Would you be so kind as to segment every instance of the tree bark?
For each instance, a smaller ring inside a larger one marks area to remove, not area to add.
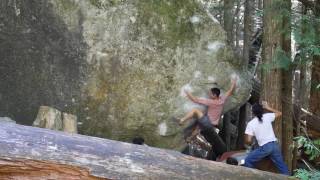
[[[239,55],[243,52],[239,52],[240,48],[240,41],[242,29],[242,21],[241,10],[242,6],[241,4],[241,0],[237,0],[236,7],[234,15],[233,22],[235,22],[236,25],[235,30],[235,49],[238,55],[239,53]]]
[[[208,179],[267,179],[287,179],[287,176],[280,175],[238,166],[231,166],[221,163],[199,159],[184,155],[178,152],[131,144],[98,138],[66,133],[52,130],[18,125],[11,123],[3,123],[0,127],[0,179],[105,179]]]
[[[311,87],[310,96],[310,104],[309,102],[310,111],[315,115],[320,117],[320,89],[317,88],[317,87],[320,83],[320,55],[314,55],[312,63]],[[320,22],[316,21],[314,22],[314,27],[316,35],[316,45],[320,46]],[[315,13],[316,18],[320,18],[320,2],[318,1],[314,1],[316,9],[314,13]],[[313,129],[313,127],[312,126],[308,126],[308,128]],[[316,122],[319,123],[320,123],[320,121]]]
[[[231,46],[234,50],[234,45],[233,28],[233,13],[232,13],[234,6],[234,0],[224,0],[224,28],[227,34],[227,44]]]
[[[294,77],[294,87],[293,85],[294,91],[294,111],[293,116],[295,127],[294,136],[296,137],[300,136],[300,132],[301,126],[300,127],[301,104],[300,98],[301,94],[300,87],[301,87],[301,83],[300,74],[297,72],[295,72]],[[292,169],[296,169],[297,167],[298,153],[298,149],[295,145],[294,148],[294,150],[292,164]]]
[[[310,71],[308,67],[307,69],[307,62],[303,62],[305,63],[301,64],[299,69],[300,71],[300,89],[299,98],[301,105],[301,107],[305,109],[309,109],[309,102],[310,88],[310,84],[307,83],[307,71]]]
[[[238,130],[237,145],[237,149],[242,149],[246,148],[244,146],[244,137],[246,125],[247,117],[248,117],[247,110],[248,104],[244,104],[240,109],[239,112],[240,110],[239,117]]]
[[[313,136],[315,138],[320,138],[313,135],[311,134],[318,134],[320,133],[320,116],[318,115],[312,114],[314,115],[307,115],[305,118],[307,122],[307,126],[308,130],[315,131],[317,132],[309,133],[308,131],[308,135]],[[319,132],[319,133],[315,133],[318,132]]]
[[[288,166],[290,172],[292,172],[292,167],[293,151],[292,147],[293,139],[293,107],[292,98],[293,88],[292,90],[293,84],[293,67],[290,63],[288,69],[282,69],[282,83],[283,81],[282,96],[283,99],[282,104],[282,124],[283,128],[282,131],[283,137],[282,142],[282,146],[284,158],[285,161]],[[291,59],[291,16],[290,18],[291,10],[291,0],[283,0],[283,10],[289,12],[288,15],[282,15],[283,19],[283,23],[282,28],[284,33],[282,33],[282,48],[285,53],[287,57]]]
[[[260,10],[264,9],[263,8],[263,0],[257,0],[258,2],[257,3],[259,11]]]
[[[319,89],[316,89],[316,87],[319,83],[320,85],[320,57],[315,55],[312,64],[312,68],[311,83],[312,83],[311,87],[310,96],[310,106],[309,106],[312,113],[313,113],[316,115],[320,116],[320,93]],[[320,123],[319,121],[318,123]]]
[[[251,45],[251,41],[250,41],[252,33],[253,17],[253,13],[254,1],[250,0],[246,0],[245,3],[244,21],[244,34],[243,41],[244,39],[243,50],[243,65],[246,69],[248,66],[249,58],[249,54]]]
[[[264,0],[264,5],[263,3],[264,11],[263,23],[264,25],[263,43],[262,56],[262,62],[266,65],[274,65],[274,57],[276,53],[276,49],[281,46],[281,35],[280,30],[282,26],[282,22],[279,18],[275,18],[276,16],[280,17],[279,11],[275,10],[276,4],[276,0]],[[281,69],[276,68],[272,68],[268,67],[270,68],[265,68],[262,72],[262,99],[267,101],[272,107],[281,111],[282,111],[282,102],[281,98],[282,86],[282,73]],[[280,119],[277,119],[274,124],[274,130],[277,137],[281,142],[279,143],[281,146],[282,140],[282,123]]]
[[[283,130],[282,135],[283,133],[282,143],[282,147],[284,159],[287,165],[288,165],[289,171],[290,171],[294,170],[292,168],[293,150],[291,146],[293,142],[293,115],[292,94],[292,75],[291,71],[286,71],[288,72],[283,72],[283,96],[284,100],[282,106],[282,122]]]
[[[308,86],[307,79],[307,71],[311,72],[310,68],[307,68],[307,62],[312,60],[311,59],[310,57],[306,57],[303,53],[303,55],[299,55],[299,62],[300,78],[299,76],[300,82],[299,97],[298,97],[300,102],[300,106],[308,110],[309,104],[310,86]],[[302,4],[301,11],[301,16],[302,14],[301,21],[301,32],[300,36],[303,38],[306,38],[306,33],[308,26],[307,27],[308,22],[305,22],[307,21],[303,19],[307,14],[307,8],[303,5]],[[299,44],[299,47],[297,48],[301,49],[305,48],[305,44]],[[304,61],[301,60],[304,59]]]
[[[223,138],[226,145],[227,151],[230,151],[231,135],[230,129],[231,123],[231,112],[228,112],[224,114],[223,121],[223,130],[222,128],[223,134]]]

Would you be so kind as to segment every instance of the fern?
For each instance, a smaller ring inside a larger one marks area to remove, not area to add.
[[[305,151],[305,155],[306,153],[308,155],[310,160],[314,160],[316,158],[320,156],[320,149],[319,151],[320,143],[320,139],[314,140],[310,140],[309,138],[301,136],[297,137],[294,138],[294,139],[298,144],[299,147],[303,147]],[[301,180],[319,180],[320,178],[320,171],[316,170],[306,171],[308,170],[302,169],[296,169],[295,172],[294,176],[297,178],[299,178]]]
[[[312,170],[313,171],[308,171],[304,169],[299,169],[295,170],[295,175],[294,175],[295,177],[300,179],[301,180],[319,180],[320,178],[320,171]]]
[[[318,157],[320,156],[320,139],[316,140],[313,140],[313,141],[303,136],[299,136],[294,138],[299,145],[299,146],[304,148],[306,154],[309,156],[309,160],[313,160]]]

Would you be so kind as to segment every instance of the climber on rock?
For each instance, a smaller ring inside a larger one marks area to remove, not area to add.
[[[220,95],[220,88],[211,88],[211,91],[209,93],[209,98],[201,98],[195,97],[190,93],[186,91],[185,92],[187,96],[192,102],[203,105],[207,106],[207,113],[204,112],[198,109],[193,109],[184,117],[180,119],[179,124],[181,125],[188,120],[195,118],[197,119],[197,125],[199,126],[201,133],[210,144],[214,147],[213,150],[216,156],[220,156],[226,151],[226,147],[224,143],[217,133],[216,129],[218,128],[219,123],[223,109],[224,104],[227,98],[232,95],[236,87],[236,80],[232,78],[231,82],[231,86],[229,90],[224,95]]]

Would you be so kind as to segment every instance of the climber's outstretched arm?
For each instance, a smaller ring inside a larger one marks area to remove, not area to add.
[[[188,100],[189,98],[192,102],[197,103],[197,98],[193,96],[190,92],[186,91],[185,90],[186,95],[188,98]]]
[[[236,79],[232,79],[231,82],[231,86],[227,92],[226,91],[225,97],[228,97],[232,95],[236,87],[236,82],[237,84]]]
[[[210,100],[209,99],[201,98],[196,97],[191,94],[190,92],[186,91],[185,92],[188,98],[189,99],[193,102],[199,104],[208,106],[210,104]]]

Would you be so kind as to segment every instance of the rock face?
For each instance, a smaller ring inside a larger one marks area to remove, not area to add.
[[[225,33],[217,22],[203,9],[197,0],[82,0],[17,1],[3,0],[0,3],[0,76],[3,84],[0,88],[0,116],[9,116],[24,124],[30,124],[35,117],[38,107],[42,104],[55,107],[65,112],[74,113],[82,124],[78,132],[85,134],[127,141],[136,136],[144,137],[147,144],[167,148],[178,148],[182,143],[181,128],[171,118],[181,116],[195,106],[183,96],[183,89],[188,89],[198,96],[205,96],[211,86],[219,86],[224,93],[230,85],[231,76],[238,77],[238,87],[234,96],[228,100],[225,111],[237,107],[247,100],[251,86],[248,74],[240,70],[239,61],[225,44]]]

